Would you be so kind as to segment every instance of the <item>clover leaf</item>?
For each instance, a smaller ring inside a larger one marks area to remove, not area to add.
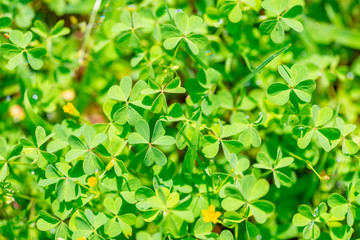
[[[161,112],[168,113],[168,108],[165,93],[169,93],[178,94],[185,93],[186,90],[182,87],[181,86],[181,81],[179,77],[177,77],[164,84],[163,83],[161,87],[155,82],[153,80],[149,79],[149,88],[142,90],[141,93],[144,94],[149,95],[154,94],[158,94],[151,105],[151,109],[150,110],[155,113],[159,113]]]
[[[138,48],[140,45],[140,40],[138,36],[137,35],[136,30],[137,30],[143,27],[140,14],[136,12],[134,12],[131,14],[128,10],[124,10],[121,15],[120,19],[120,23],[115,23],[111,29],[112,31],[115,35],[121,34],[120,35],[117,42],[121,42],[128,41],[128,45],[131,47]]]
[[[251,145],[254,147],[259,147],[261,143],[261,138],[258,132],[254,126],[257,126],[261,124],[265,119],[263,114],[260,114],[260,116],[255,122],[251,123],[245,115],[245,114],[241,113],[237,112],[239,113],[236,113],[234,117],[233,116],[232,129],[235,131],[232,131],[232,135],[234,135],[240,133],[238,140],[247,148]]]
[[[0,182],[3,182],[8,175],[9,169],[9,162],[17,159],[21,157],[22,155],[23,146],[20,144],[15,145],[12,149],[8,149],[7,143],[5,139],[6,138],[0,137],[0,162],[4,161],[4,163],[0,171]]]
[[[105,233],[110,237],[115,237],[123,233],[127,238],[132,235],[132,227],[129,225],[133,225],[135,223],[136,217],[134,214],[130,213],[119,215],[120,209],[122,205],[122,200],[120,197],[112,198],[109,197],[105,198],[104,203],[105,208],[109,211],[112,218],[110,218],[109,222],[108,220],[104,227]]]
[[[42,150],[42,146],[56,133],[52,133],[46,137],[46,133],[43,127],[39,126],[36,129],[35,133],[35,137],[36,141],[34,142],[31,141],[25,138],[21,138],[20,141],[24,148],[27,148],[32,150],[35,151],[36,156],[35,154],[34,160],[40,168],[42,168],[46,167],[47,163],[52,163],[56,161],[57,160],[57,156],[44,150]]]
[[[104,164],[98,157],[94,152],[96,147],[107,139],[107,135],[103,133],[96,133],[95,129],[91,126],[85,126],[83,132],[83,136],[85,140],[86,144],[77,137],[72,134],[68,139],[71,150],[65,154],[65,162],[69,162],[78,158],[85,155],[83,164],[83,168],[86,174],[90,175],[95,173],[97,169],[98,170],[104,169]]]
[[[295,226],[302,227],[304,227],[302,234],[305,239],[316,239],[320,237],[320,229],[318,225],[315,223],[325,222],[331,218],[327,212],[327,208],[326,204],[322,202],[316,207],[314,211],[307,205],[303,204],[304,205],[299,206],[298,211],[293,217],[292,222]]]
[[[267,20],[260,24],[260,31],[266,34],[270,34],[271,39],[276,43],[280,43],[284,41],[285,35],[284,30],[288,27],[293,29],[298,32],[303,32],[303,25],[297,19],[302,13],[303,9],[301,5],[296,5],[287,10],[284,14],[283,12],[289,5],[289,0],[265,0],[262,4],[263,8],[272,14],[274,14],[276,18],[272,18]]]
[[[163,43],[165,49],[170,50],[174,49],[180,42],[185,42],[193,54],[197,55],[199,53],[199,49],[204,48],[208,44],[208,40],[206,36],[199,34],[195,33],[199,27],[201,27],[203,20],[201,17],[195,16],[188,17],[184,12],[179,12],[174,16],[175,25],[166,24],[162,25],[161,29],[162,35],[165,40]]]
[[[345,124],[344,120],[338,117],[336,119],[336,124],[341,133],[340,139],[334,141],[333,143],[333,147],[338,145],[341,141],[342,143],[342,152],[347,155],[355,155],[358,151],[359,147],[357,143],[351,139],[346,138],[349,134],[355,130],[356,126],[357,125],[349,124]]]
[[[39,182],[39,186],[45,187],[55,184],[55,188],[56,196],[59,202],[64,202],[62,201],[69,202],[75,200],[79,198],[81,193],[80,185],[76,184],[79,182],[85,183],[85,176],[82,175],[83,171],[79,171],[79,167],[72,168],[69,164],[57,162],[55,165],[47,165],[45,172],[45,179],[41,179]]]
[[[138,209],[144,212],[144,220],[147,222],[152,222],[161,212],[165,212],[168,214],[164,214],[164,218],[177,218],[182,220],[180,221],[192,222],[194,221],[194,217],[192,212],[186,208],[177,207],[180,202],[180,197],[179,193],[175,192],[171,192],[168,188],[162,187],[158,188],[155,193],[150,189],[145,187],[140,187],[135,193],[135,197],[139,202],[135,205]]]
[[[259,152],[256,157],[256,159],[258,163],[254,164],[254,167],[257,168],[264,169],[268,171],[267,174],[272,173],[275,184],[278,189],[281,185],[285,185],[291,183],[292,179],[288,176],[279,170],[279,169],[287,167],[295,160],[291,157],[287,157],[283,158],[281,148],[279,147],[277,152],[277,156],[275,161],[271,160],[267,153],[263,152]]]
[[[256,222],[263,224],[267,219],[269,214],[274,211],[274,205],[270,201],[264,200],[259,199],[266,195],[269,190],[269,183],[264,179],[256,179],[256,177],[252,175],[247,175],[240,179],[239,180],[239,185],[230,186],[225,187],[225,193],[226,197],[221,203],[222,208],[226,210],[224,224],[237,224],[245,221],[246,232],[249,237],[256,237],[259,233],[257,227],[247,220],[249,217],[253,216]],[[236,211],[240,208],[240,213]]]
[[[40,217],[37,221],[36,223],[36,227],[41,231],[48,231],[55,228],[56,229],[55,234],[55,238],[57,239],[61,238],[66,239],[71,237],[72,232],[69,228],[64,221],[66,219],[69,217],[72,211],[72,207],[71,207],[67,204],[61,203],[57,200],[55,200],[52,204],[52,210],[55,215],[55,216],[52,215],[45,211],[41,210],[39,212]]]
[[[148,124],[145,120],[141,119],[136,123],[135,128],[136,132],[131,133],[128,137],[129,144],[148,144],[148,146],[144,161],[146,166],[151,166],[155,162],[159,166],[164,166],[168,160],[162,151],[152,145],[167,146],[175,144],[175,139],[171,136],[165,135],[165,130],[160,120],[156,122],[153,133],[150,140],[150,129]]]
[[[358,181],[353,185],[351,182],[348,188],[348,192],[347,193],[348,197],[347,199],[339,194],[338,193],[334,193],[329,196],[327,201],[330,208],[331,208],[330,213],[336,218],[343,219],[346,215],[346,219],[348,226],[352,227],[354,223],[354,218],[359,219],[360,210],[360,206],[358,202],[359,197],[355,197],[353,194],[354,189],[358,194],[360,191],[360,181]]]
[[[103,225],[105,225],[108,220],[108,219],[105,214],[101,212],[96,215],[94,214],[92,210],[88,209],[85,209],[84,213],[79,216],[75,216],[75,221],[76,229],[72,235],[72,239],[85,238],[92,239],[97,238],[95,237],[99,235],[99,232],[98,232]]]
[[[34,23],[34,27],[31,28],[32,31],[43,38],[47,38],[48,39],[60,37],[66,35],[70,33],[70,29],[66,27],[64,27],[65,23],[66,22],[62,19],[61,19],[52,27],[50,31],[48,30],[48,26],[43,22],[39,20],[36,20]]]
[[[236,153],[240,151],[242,146],[242,145],[238,140],[224,139],[232,135],[235,130],[235,126],[231,125],[227,125],[223,126],[221,122],[216,126],[220,126],[220,129],[216,128],[212,132],[214,133],[211,135],[206,135],[204,136],[206,143],[205,143],[202,151],[205,155],[205,157],[210,158],[214,158],[218,153],[219,149],[219,145],[221,145],[225,156],[228,161],[230,161],[230,156],[231,152],[235,152]]]
[[[283,105],[290,100],[292,103],[297,102],[302,103],[306,102],[306,103],[310,102],[312,92],[314,92],[316,85],[315,81],[307,78],[308,69],[303,65],[294,64],[290,69],[284,65],[280,65],[278,68],[279,73],[285,80],[287,84],[279,83],[272,83],[267,90],[267,96],[269,100],[278,105]]]
[[[228,14],[228,18],[231,22],[235,23],[239,22],[242,18],[243,12],[243,8],[247,6],[254,8],[256,5],[256,1],[254,0],[225,0],[223,1],[219,1],[220,9],[220,11],[225,13]]]
[[[5,43],[0,45],[0,52],[3,53],[4,57],[9,60],[6,66],[9,70],[15,69],[19,64],[23,63],[24,56],[31,67],[35,70],[39,70],[43,65],[42,57],[47,53],[46,49],[41,47],[29,48],[28,47],[32,39],[33,34],[29,31],[24,34],[18,30],[13,30],[9,36],[11,43]]]
[[[267,215],[271,213],[274,209],[274,205],[270,202],[266,200],[258,200],[266,195],[269,189],[269,183],[264,179],[256,179],[256,177],[252,175],[247,175],[240,179],[239,180],[240,185],[238,187],[232,186],[227,186],[225,189],[225,193],[226,197],[221,204],[223,208],[228,211],[235,211],[241,208],[250,210],[248,217],[253,215],[255,219],[258,223],[264,223],[268,217]]]
[[[142,107],[146,107],[141,103],[145,95],[141,92],[147,88],[147,84],[141,80],[137,81],[133,87],[132,84],[132,78],[125,76],[127,77],[122,78],[120,82],[120,86],[115,85],[110,88],[107,94],[108,97],[121,103],[122,105],[118,108],[117,108],[113,114],[113,121],[117,123],[122,125],[127,122],[131,125],[133,125],[142,117],[134,107],[135,106]]]
[[[331,140],[335,140],[340,138],[340,132],[338,129],[330,127],[324,127],[325,124],[329,122],[332,117],[333,113],[332,109],[328,107],[321,108],[317,105],[313,105],[311,112],[312,122],[307,126],[301,126],[303,131],[301,136],[297,142],[298,146],[302,149],[306,148],[314,137],[316,137],[320,145],[325,151],[329,152],[331,149]]]

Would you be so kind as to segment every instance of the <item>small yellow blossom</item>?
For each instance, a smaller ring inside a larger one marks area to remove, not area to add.
[[[77,240],[86,240],[86,238],[84,237],[81,237],[77,238]]]
[[[97,178],[92,176],[93,177],[89,177],[87,180],[88,185],[91,187],[95,187],[97,184]]]
[[[64,106],[63,109],[65,113],[69,113],[69,114],[74,116],[78,116],[80,115],[79,113],[72,103],[68,102],[67,105]]]
[[[203,217],[204,222],[213,222],[215,224],[217,223],[218,219],[221,215],[221,212],[217,211],[215,211],[215,207],[214,205],[210,205],[207,210],[205,209],[204,208],[201,212],[204,217],[204,219]]]

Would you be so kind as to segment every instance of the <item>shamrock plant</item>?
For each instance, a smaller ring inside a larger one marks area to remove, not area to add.
[[[315,81],[307,78],[307,68],[303,65],[299,65],[295,64],[290,69],[284,65],[280,65],[278,69],[279,73],[285,80],[287,84],[279,83],[272,83],[267,90],[267,96],[269,100],[279,105],[284,105],[290,100],[293,105],[300,103],[306,103],[310,102],[312,92],[314,92],[316,85]]]
[[[285,29],[290,27],[291,28],[298,32],[302,32],[304,28],[300,21],[297,20],[303,11],[303,7],[300,5],[296,5],[290,8],[284,12],[284,11],[289,5],[289,0],[266,0],[262,2],[262,7],[269,12],[270,17],[276,17],[265,21],[260,25],[260,30],[265,34],[270,34],[271,39],[276,43],[280,43],[284,41],[285,37]]]
[[[295,226],[302,227],[304,227],[302,234],[305,239],[318,239],[320,236],[320,229],[317,223],[325,222],[329,220],[330,216],[330,215],[327,211],[327,206],[326,204],[322,202],[313,210],[307,205],[303,205],[299,206],[298,211],[299,212],[294,215],[292,222]]]
[[[308,146],[312,138],[317,138],[319,145],[327,152],[331,150],[331,141],[340,138],[340,132],[338,129],[331,127],[324,127],[329,122],[332,117],[333,113],[332,109],[328,107],[321,108],[315,104],[311,110],[311,117],[309,125],[307,125],[300,127],[302,131],[302,136],[298,139],[297,143],[299,147],[303,149]]]
[[[52,210],[55,216],[54,216],[49,213],[45,211],[41,211],[39,212],[40,218],[37,220],[36,225],[39,230],[44,231],[48,231],[55,228],[56,229],[55,236],[57,238],[63,238],[65,239],[70,237],[71,235],[71,231],[69,227],[64,221],[69,218],[71,213],[72,213],[73,208],[71,206],[67,205],[61,205],[59,201],[55,200],[52,204]]]
[[[145,89],[140,93],[145,94],[158,94],[151,105],[151,109],[150,110],[155,113],[165,112],[166,113],[168,112],[168,108],[165,93],[171,93],[180,94],[185,92],[185,90],[181,85],[181,80],[177,77],[175,78],[170,80],[166,79],[164,79],[170,81],[162,84],[161,87],[155,82],[153,80],[149,79],[149,88]]]
[[[143,107],[142,101],[144,96],[141,92],[147,88],[147,84],[143,81],[137,81],[133,87],[132,84],[132,79],[129,77],[124,77],[120,82],[120,86],[112,86],[107,93],[108,97],[123,104],[115,110],[113,114],[113,118],[114,122],[121,124],[128,122],[129,124],[133,125],[142,117],[133,106],[138,106]]]
[[[165,40],[164,43],[164,48],[168,50],[172,50],[180,44],[184,42],[191,52],[196,55],[199,54],[199,50],[205,47],[208,43],[208,39],[204,35],[196,33],[203,23],[203,18],[196,16],[192,16],[188,17],[183,11],[177,13],[174,17],[174,24],[172,25],[168,24],[164,24],[161,28],[162,35]]]
[[[167,146],[175,144],[175,139],[171,136],[165,135],[165,130],[160,120],[157,121],[154,127],[154,130],[150,139],[150,129],[148,124],[145,120],[141,119],[136,123],[135,128],[136,132],[131,133],[128,138],[129,144],[147,144],[148,146],[144,160],[144,164],[147,166],[151,166],[154,162],[160,166],[164,166],[168,160],[162,151],[152,145],[158,146],[156,145],[163,146]]]
[[[348,190],[348,199],[344,198],[344,197],[337,193],[334,193],[329,196],[327,202],[331,209],[330,212],[335,218],[339,218],[341,219],[345,217],[346,215],[346,219],[348,226],[352,227],[354,223],[354,218],[359,218],[360,211],[359,198],[360,197],[355,197],[354,192],[356,191],[358,196],[360,192],[360,182],[358,181],[353,185],[350,183]]]
[[[140,45],[140,40],[135,31],[141,28],[142,28],[141,16],[136,12],[131,13],[127,10],[125,10],[121,15],[120,19],[120,23],[117,23],[112,27],[112,31],[115,35],[119,35],[118,40],[120,42],[127,42],[130,47],[138,48]]]
[[[70,29],[66,27],[64,27],[65,23],[65,21],[64,20],[60,20],[53,26],[49,32],[47,25],[43,22],[38,20],[34,22],[34,27],[31,28],[32,31],[43,38],[48,39],[56,38],[59,37],[64,36],[70,33]]]
[[[275,161],[271,160],[269,156],[264,152],[259,152],[256,157],[256,159],[258,163],[254,164],[254,167],[262,169],[267,170],[267,173],[272,173],[275,184],[278,189],[282,185],[287,185],[291,183],[292,181],[291,177],[288,176],[279,170],[279,169],[287,167],[292,164],[293,160],[295,159],[291,157],[287,157],[283,158],[282,151],[280,147],[279,147],[277,152],[277,156]]]
[[[236,127],[231,125],[227,125],[223,126],[220,121],[219,127],[221,129],[217,128],[213,135],[205,135],[204,137],[207,143],[205,143],[203,148],[202,150],[205,155],[205,157],[210,158],[211,158],[215,157],[218,153],[219,149],[219,145],[221,145],[225,156],[228,160],[230,157],[231,152],[237,152],[241,150],[242,145],[239,141],[235,140],[227,140],[223,138],[225,138],[232,135],[235,130]],[[219,132],[220,129],[220,134]]]
[[[35,47],[31,48],[28,47],[33,38],[33,34],[29,31],[24,34],[24,33],[18,30],[14,30],[9,34],[9,39],[12,43],[4,43],[0,45],[0,51],[5,58],[9,59],[8,64],[5,66],[10,70],[14,70],[19,64],[25,64],[25,59],[34,70],[38,70],[43,67],[43,62],[42,58],[47,52],[46,48],[39,47]]]
[[[72,135],[69,138],[69,143],[71,150],[67,153],[65,157],[65,161],[68,162],[72,161],[80,157],[84,156],[83,166],[85,172],[89,175],[94,174],[98,170],[104,169],[104,163],[102,162],[94,151],[97,146],[107,139],[107,135],[103,133],[96,133],[96,130],[91,126],[85,126],[83,132],[83,136],[86,144],[76,136]]]
[[[53,133],[47,136],[45,130],[40,126],[39,125],[36,129],[35,136],[36,140],[37,141],[33,142],[25,138],[23,138],[20,140],[24,147],[30,150],[35,153],[34,162],[36,162],[38,166],[42,168],[46,167],[48,163],[51,163],[56,161],[57,160],[57,156],[42,149],[41,147],[54,135]]]
[[[268,217],[268,216],[274,209],[274,205],[270,202],[266,200],[261,200],[259,199],[266,195],[269,190],[269,183],[264,179],[256,179],[256,177],[252,175],[247,175],[238,181],[240,182],[234,186],[227,186],[225,189],[225,193],[226,197],[221,204],[222,208],[226,210],[224,223],[231,225],[245,221],[248,236],[252,237],[256,237],[258,235],[258,231],[254,225],[248,221],[249,216],[254,216],[256,222],[260,223],[264,223]],[[240,213],[234,212],[240,208]]]
[[[231,131],[233,135],[240,133],[238,139],[244,146],[248,148],[251,144],[254,147],[259,147],[261,143],[261,138],[258,132],[255,127],[263,123],[265,120],[264,116],[261,113],[260,116],[255,122],[251,123],[248,119],[248,118],[245,114],[238,112],[237,113],[233,115],[232,125],[234,130],[235,131]]]
[[[123,233],[127,238],[132,235],[132,229],[130,225],[134,225],[136,218],[135,214],[127,213],[120,215],[120,209],[122,206],[122,198],[118,197],[114,198],[109,197],[104,200],[104,205],[107,210],[112,218],[110,218],[109,222],[108,220],[104,227],[105,231],[106,234],[110,237],[115,237]]]
[[[334,141],[333,143],[335,146],[341,142],[342,144],[342,150],[344,154],[346,154],[353,155],[357,153],[359,147],[357,143],[351,139],[346,138],[349,134],[355,130],[356,126],[357,125],[351,124],[345,124],[344,120],[338,117],[336,119],[336,124],[341,133],[340,139]]]
[[[3,0],[0,5],[0,236],[10,239],[103,240],[107,239],[172,240],[305,239],[343,240],[360,238],[359,128],[360,70],[360,20],[360,1],[246,0],[193,1],[122,1],[108,0],[81,1],[77,0],[35,1]]]

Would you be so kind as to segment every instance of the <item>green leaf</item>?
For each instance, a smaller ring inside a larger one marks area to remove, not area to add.
[[[7,176],[8,174],[8,164],[9,163],[5,162],[0,171],[0,182],[3,182]]]
[[[311,129],[313,130],[307,131],[305,135],[297,140],[297,145],[302,149],[306,148],[309,144],[315,131],[315,130]]]
[[[296,213],[293,218],[292,221],[292,223],[296,226],[300,226],[300,227],[308,225],[312,220],[313,219],[310,219],[303,215],[299,213]]]
[[[163,166],[167,163],[167,159],[165,155],[158,149],[154,147],[149,147],[146,153],[145,157],[144,162],[146,166],[151,166],[154,162],[159,166]]]
[[[120,208],[122,205],[122,199],[118,197],[114,199],[109,197],[106,197],[104,201],[104,205],[107,210],[115,215],[117,215],[120,210]]]
[[[88,153],[85,158],[83,164],[83,168],[86,174],[91,175],[95,173],[97,169],[98,170],[102,170],[104,167],[104,163],[93,153]]]
[[[9,17],[5,16],[1,16],[0,19],[0,29],[2,28],[9,27],[7,26],[11,25],[12,19]]]
[[[265,222],[266,221],[268,217],[267,214],[269,214],[274,210],[274,206],[271,202],[262,200],[260,201],[256,201],[251,203],[250,205],[250,209],[256,221],[257,222],[261,224]]]
[[[245,223],[247,235],[251,238],[255,238],[257,239],[260,233],[259,232],[259,231],[255,225],[248,221],[245,222],[247,223]]]
[[[303,7],[300,5],[296,5],[294,6],[284,13],[283,17],[286,18],[295,18],[301,15],[303,11]]]
[[[234,240],[234,236],[233,235],[229,230],[225,229],[226,230],[221,231],[219,238],[219,240]]]
[[[270,19],[272,20],[267,20],[261,23],[259,27],[260,31],[264,34],[267,35],[271,34],[271,33],[275,27],[278,21],[277,19]]]
[[[240,4],[236,4],[232,10],[230,12],[228,16],[229,20],[234,23],[235,23],[239,22],[242,18],[242,11],[240,7]]]
[[[276,43],[280,43],[284,41],[285,37],[285,35],[283,27],[281,22],[279,21],[277,21],[270,35],[273,42],[274,41]]]
[[[162,36],[164,39],[172,38],[181,37],[181,33],[180,32],[177,28],[172,25],[168,24],[165,24],[161,26],[161,30]]]
[[[275,83],[271,85],[270,86],[267,90],[267,95],[270,101],[278,105],[283,105],[288,102],[290,95],[290,88],[284,84],[279,83]]]
[[[163,45],[164,43],[164,48],[168,50],[171,50],[175,48],[179,43],[182,38],[180,37],[171,37],[173,38],[168,38],[164,41]]]
[[[282,21],[291,28],[298,32],[302,32],[304,29],[303,25],[298,20],[286,18],[282,18],[281,21]]]
[[[69,202],[78,198],[79,196],[80,198],[80,193],[79,189],[72,180],[68,179],[63,179],[58,182],[56,187],[57,191],[57,199],[60,201],[58,202],[66,201],[64,202]]]
[[[262,2],[262,7],[268,11],[276,13],[278,15],[280,15],[285,9],[288,6],[289,2],[288,0],[266,0]]]
[[[25,93],[24,97],[24,101],[25,109],[27,114],[30,118],[34,125],[39,126],[43,126],[47,131],[51,131],[53,127],[52,125],[41,118],[40,116],[35,113],[30,103],[28,96],[28,90],[26,90]]]
[[[113,219],[112,219],[105,224],[105,234],[112,238],[113,238],[121,234],[122,230],[122,225],[118,222],[117,222],[115,218]]]
[[[211,222],[204,222],[202,218],[200,218],[195,224],[195,225],[193,230],[195,237],[199,238],[203,238],[207,235],[211,233],[213,227]]]
[[[136,132],[140,134],[147,142],[150,142],[150,129],[148,123],[143,119],[141,119],[136,123],[135,128]]]
[[[30,32],[29,31],[24,34],[20,31],[18,30],[14,30],[10,33],[9,37],[10,41],[16,45],[17,46],[22,48],[26,48],[30,43],[31,39],[32,41],[33,34]]]

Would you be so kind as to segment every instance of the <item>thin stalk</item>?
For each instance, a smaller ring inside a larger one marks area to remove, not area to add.
[[[285,51],[292,46],[289,44],[271,56],[267,59],[258,67],[235,85],[233,92],[236,93],[244,86],[254,77],[255,77],[257,73],[261,71],[262,69],[263,68],[274,59]]]
[[[102,0],[96,0],[87,25],[84,36],[84,40],[80,49],[79,54],[79,63],[82,63],[87,45],[94,23],[95,23],[96,15],[100,7]]]
[[[319,179],[321,181],[326,180],[322,177],[321,177],[319,173],[315,170],[310,161],[303,158],[291,152],[286,149],[282,149],[286,152],[291,156],[305,162],[310,169],[314,172]]]

